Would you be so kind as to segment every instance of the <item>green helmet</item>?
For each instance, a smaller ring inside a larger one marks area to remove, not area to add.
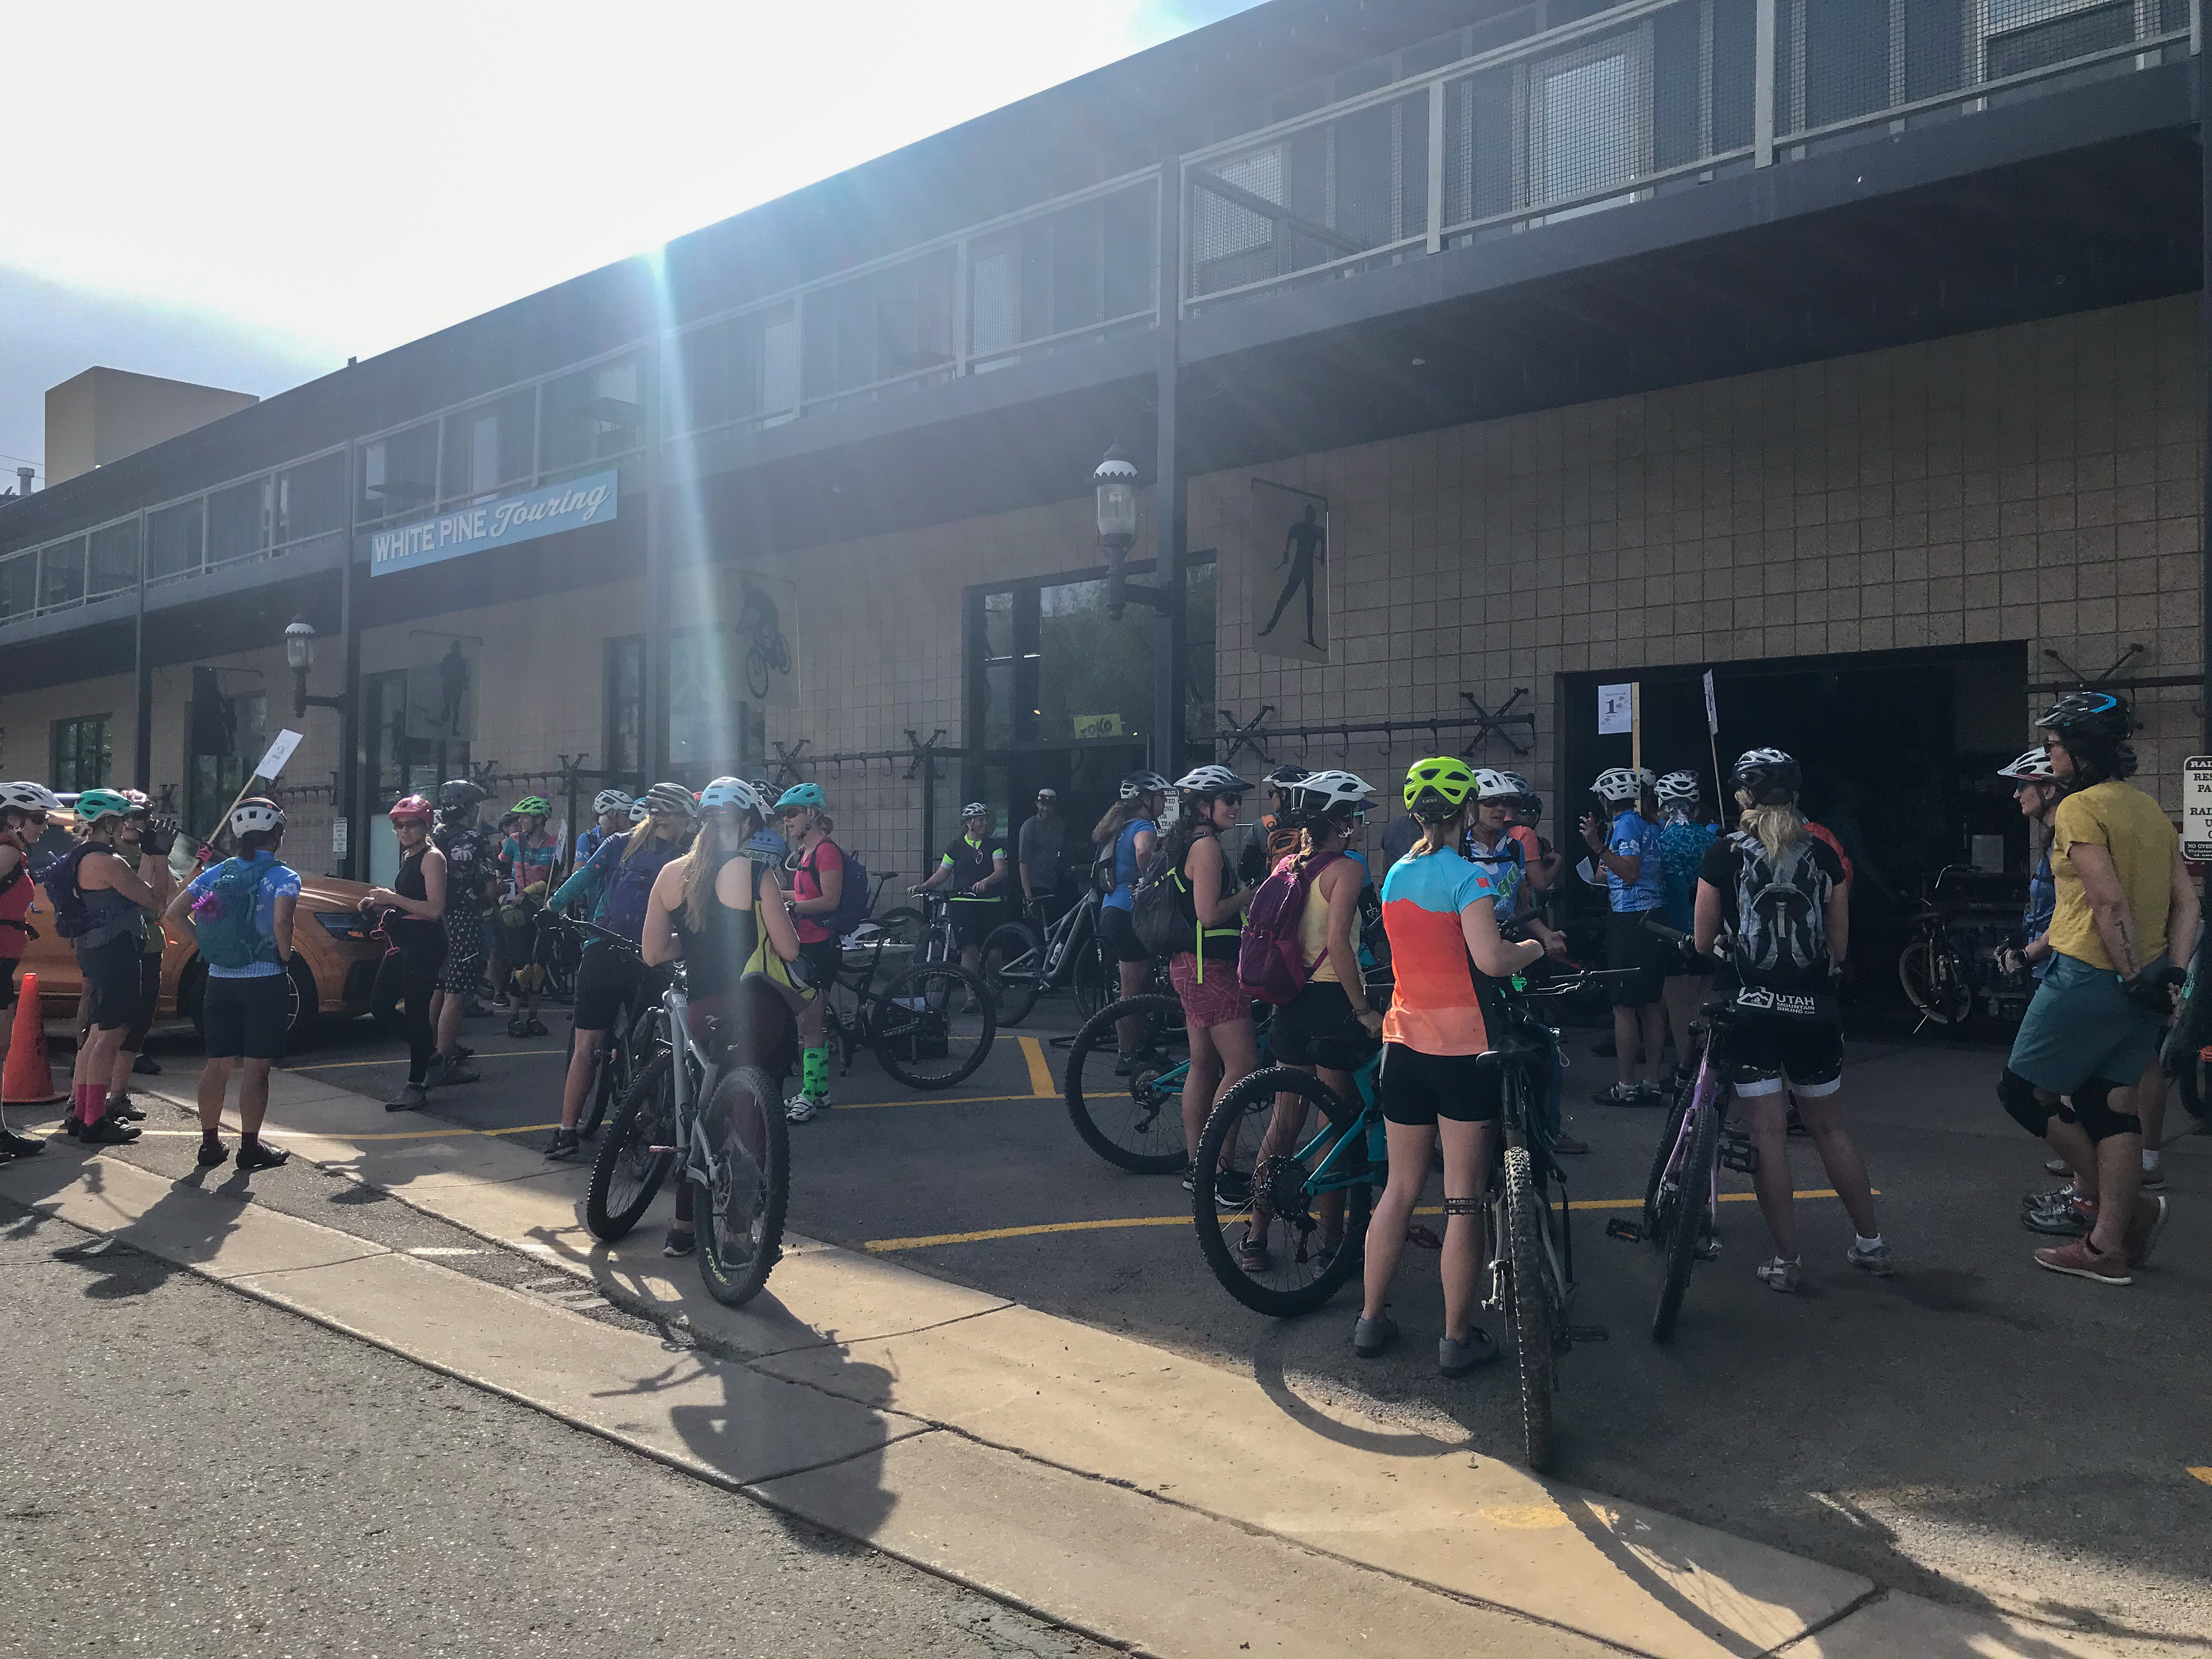
[[[126,817],[137,809],[127,797],[120,793],[103,788],[96,788],[82,793],[76,801],[74,809],[80,823],[88,825],[107,817]]]
[[[1408,811],[1419,818],[1431,822],[1449,819],[1476,793],[1477,781],[1474,772],[1463,762],[1455,757],[1443,757],[1419,761],[1409,769],[1404,788],[1404,800]]]
[[[514,814],[536,816],[549,818],[551,815],[551,807],[546,798],[532,794],[518,801],[510,810]]]

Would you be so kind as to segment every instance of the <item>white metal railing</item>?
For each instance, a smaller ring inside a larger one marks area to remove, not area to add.
[[[1887,6],[1823,6],[1819,0],[1626,0],[1595,15],[1184,155],[1180,162],[1183,222],[1181,302],[1186,314],[1295,285],[1332,279],[1697,185],[1726,172],[1795,161],[1832,146],[1990,107],[2051,82],[2130,72],[2194,51],[2197,0],[1888,0]]]

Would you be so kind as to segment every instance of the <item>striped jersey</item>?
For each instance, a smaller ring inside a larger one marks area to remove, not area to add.
[[[1498,900],[1499,886],[1483,869],[1449,848],[1424,855],[1406,857],[1389,869],[1382,887],[1383,922],[1389,940],[1395,984],[1383,1031],[1384,1040],[1431,1055],[1474,1054],[1486,1051],[1489,1042],[1460,919],[1462,911],[1477,902]]]

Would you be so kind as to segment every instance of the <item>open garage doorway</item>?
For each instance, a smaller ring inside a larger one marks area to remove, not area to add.
[[[1933,878],[1948,866],[1978,866],[1984,875],[1948,880],[1946,891],[1970,890],[1996,920],[2023,900],[2030,854],[2026,827],[1995,769],[2027,748],[2027,645],[2009,644],[1713,664],[1719,734],[1709,742],[1699,664],[1559,677],[1559,794],[1550,821],[1567,842],[1589,801],[1583,792],[1602,768],[1630,764],[1631,738],[1597,733],[1600,685],[1641,682],[1644,764],[1656,773],[1689,769],[1704,779],[1709,816],[1719,799],[1714,772],[1750,746],[1781,747],[1803,764],[1807,814],[1833,831],[1853,862],[1851,976],[1860,1003],[1902,1004],[1894,965]]]

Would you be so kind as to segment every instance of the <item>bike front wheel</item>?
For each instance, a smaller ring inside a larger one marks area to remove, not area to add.
[[[1714,1101],[1703,1109],[1692,1130],[1686,1158],[1677,1170],[1671,1206],[1663,1190],[1660,1200],[1662,1215],[1668,1218],[1662,1229],[1665,1275],[1651,1324],[1651,1340],[1662,1345],[1671,1340],[1701,1243],[1711,1234],[1715,1218],[1711,1201],[1723,1117],[1721,1102]]]
[[[586,1204],[586,1224],[595,1238],[611,1244],[627,1235],[650,1206],[673,1160],[672,1147],[674,1142],[672,1055],[664,1051],[649,1063],[617,1109],[611,1131],[594,1159]]]
[[[1504,1152],[1503,1195],[1507,1247],[1505,1306],[1516,1350],[1525,1461],[1532,1470],[1541,1473],[1549,1466],[1552,1454],[1553,1395],[1556,1388],[1555,1319],[1551,1284],[1546,1270],[1546,1207],[1536,1188],[1530,1152],[1524,1146],[1510,1146]]]
[[[1018,1024],[1033,1009],[1041,991],[1039,968],[1042,956],[1042,945],[1036,933],[1024,923],[1010,922],[1000,925],[987,936],[979,951],[977,971],[992,993],[999,1024],[1008,1027]]]
[[[1118,964],[1109,957],[1103,943],[1094,933],[1078,948],[1071,975],[1079,1018],[1087,1021],[1115,996],[1118,990]]]
[[[1178,1172],[1189,1159],[1181,1113],[1181,1089],[1188,1067],[1188,1040],[1180,1000],[1172,995],[1149,994],[1111,1003],[1088,1019],[1071,1047],[1065,1073],[1064,1098],[1073,1126],[1085,1144],[1108,1161],[1135,1173],[1157,1174]],[[1133,1071],[1117,1077],[1118,1024],[1126,1018],[1137,1023],[1137,1042]]]
[[[1927,1019],[1948,1026],[1962,1025],[1972,1011],[1972,990],[1958,957],[1947,940],[1939,936],[1923,933],[1910,940],[1900,954],[1898,965],[1899,980],[1910,1004]]]
[[[1662,1236],[1663,1224],[1661,1203],[1662,1187],[1680,1134],[1681,1127],[1694,1097],[1697,1075],[1694,1072],[1675,1089],[1664,1130],[1655,1148],[1648,1175],[1644,1202],[1642,1229],[1644,1238],[1656,1240]]]
[[[915,966],[893,981],[874,1008],[869,1043],[886,1073],[911,1089],[927,1090],[946,1088],[970,1076],[987,1059],[995,1036],[997,1019],[988,988],[976,974],[950,962]]]
[[[741,1306],[759,1293],[778,1259],[788,1197],[789,1159],[787,1120],[778,1091],[765,1072],[742,1066],[721,1078],[700,1114],[694,1132],[704,1138],[702,1149],[714,1172],[711,1181],[692,1182],[694,1218],[701,1274],[711,1296],[726,1306]]]
[[[1194,1160],[1194,1220],[1201,1254],[1218,1280],[1239,1303],[1269,1317],[1293,1317],[1323,1307],[1360,1267],[1372,1200],[1371,1170],[1364,1145],[1356,1142],[1330,1165],[1331,1191],[1312,1191],[1317,1171],[1344,1136],[1362,1134],[1362,1112],[1310,1073],[1277,1066],[1250,1073],[1222,1097],[1207,1120]],[[1216,1201],[1216,1170],[1233,1165],[1242,1146],[1252,1158],[1249,1196],[1239,1205]],[[1279,1147],[1266,1144],[1275,1115],[1285,1100],[1305,1122]],[[1337,1136],[1301,1158],[1323,1124]],[[1247,1249],[1256,1237],[1261,1246],[1256,1256]],[[1339,1177],[1351,1179],[1350,1186],[1335,1187]]]

